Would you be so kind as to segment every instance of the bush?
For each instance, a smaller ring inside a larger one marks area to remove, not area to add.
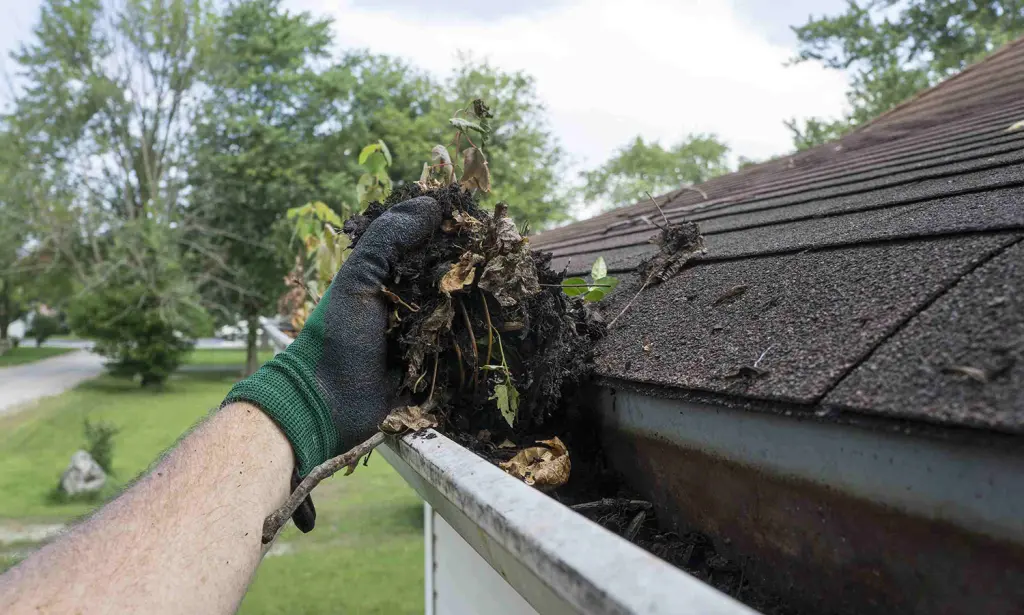
[[[36,341],[37,347],[42,345],[48,338],[57,333],[60,327],[60,323],[58,318],[54,316],[50,316],[37,313],[33,319],[32,330],[29,332]]]
[[[209,317],[198,301],[198,293],[180,263],[180,257],[169,238],[159,229],[129,226],[119,230],[105,261],[96,270],[69,306],[69,321],[73,331],[96,340],[95,351],[113,360],[107,365],[113,373],[130,377],[141,376],[143,386],[162,384],[179,365],[184,355],[193,348],[193,335],[210,328]]]
[[[114,448],[114,436],[120,431],[118,427],[112,423],[101,421],[92,424],[87,418],[84,423],[84,431],[86,443],[85,449],[90,455],[103,469],[109,475],[113,474],[112,463]]]

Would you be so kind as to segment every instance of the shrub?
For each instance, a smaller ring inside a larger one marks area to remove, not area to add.
[[[179,365],[184,354],[193,349],[193,336],[209,328],[209,316],[199,304],[196,288],[181,265],[180,256],[169,239],[158,229],[130,226],[118,230],[106,259],[95,271],[70,304],[68,312],[71,328],[80,334],[96,340],[95,351],[113,360],[107,365],[113,373],[130,377],[141,376],[143,386],[162,384]]]
[[[112,474],[112,463],[114,448],[114,436],[120,431],[118,427],[111,423],[102,421],[93,423],[86,419],[84,423],[85,449],[108,475]]]
[[[60,327],[59,319],[54,316],[50,316],[37,313],[33,319],[32,329],[31,334],[36,341],[37,347],[42,345],[48,338],[57,333]]]

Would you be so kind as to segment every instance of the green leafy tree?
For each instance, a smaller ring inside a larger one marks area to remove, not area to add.
[[[646,198],[645,193],[659,194],[690,185],[698,184],[730,171],[727,158],[729,148],[714,135],[691,134],[676,145],[666,148],[657,142],[646,143],[639,135],[630,145],[619,149],[617,153],[601,167],[581,174],[585,183],[583,194],[587,201],[603,200],[615,207],[631,204]]]
[[[68,314],[72,329],[97,340],[94,350],[112,360],[109,366],[115,374],[128,377],[141,376],[142,386],[159,385],[178,367],[184,354],[191,350],[195,336],[210,332],[211,327],[206,310],[199,304],[193,281],[174,249],[167,249],[176,240],[168,230],[148,220],[140,220],[128,224],[107,249],[107,260],[95,268],[78,293],[79,299],[71,303]]]
[[[799,40],[799,52],[794,62],[817,61],[832,69],[852,71],[847,96],[852,111],[840,120],[807,119],[787,121],[797,149],[805,149],[836,138],[901,103],[916,93],[953,75],[1024,33],[1024,0],[993,0],[982,2],[971,0],[850,0],[845,12],[838,15],[809,19],[805,25],[793,28]]]
[[[230,4],[217,30],[213,60],[206,78],[210,94],[196,128],[193,169],[191,175],[195,215],[190,227],[196,248],[204,253],[203,268],[218,272],[206,286],[206,296],[230,314],[240,313],[249,323],[247,345],[247,373],[254,372],[257,367],[257,318],[273,306],[281,292],[281,282],[291,265],[274,229],[282,227],[287,211],[317,197],[324,190],[317,177],[326,170],[318,151],[322,140],[317,131],[327,120],[318,90],[318,61],[324,59],[331,41],[328,21],[314,19],[307,13],[291,13],[281,8],[279,0],[249,0]]]

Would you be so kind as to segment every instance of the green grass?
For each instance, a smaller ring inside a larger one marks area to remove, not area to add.
[[[61,355],[71,351],[74,349],[43,347],[39,348],[32,346],[21,345],[0,356],[0,367],[6,367],[24,364],[55,356]]]
[[[246,359],[246,353],[245,349],[221,349],[200,349],[192,351],[184,360],[182,364],[189,365],[218,366],[232,367],[239,366],[244,366]],[[273,357],[273,352],[269,351],[261,351],[258,355],[260,365]]]
[[[290,526],[277,542],[287,547],[266,558],[239,612],[248,615],[279,613],[422,613],[423,601],[422,505],[416,495],[378,454],[373,456],[368,467],[360,467],[352,477],[337,476],[321,484],[314,493],[318,514],[316,530],[305,536]],[[68,520],[87,513],[96,506],[84,503],[54,504],[49,496],[72,452],[81,446],[83,419],[112,421],[120,428],[114,452],[115,476],[108,497],[146,468],[184,432],[218,403],[234,381],[233,376],[217,373],[177,373],[162,391],[147,391],[135,384],[107,376],[90,381],[67,393],[41,401],[33,409],[0,420],[0,521],[45,522]],[[0,553],[0,570],[15,560]]]

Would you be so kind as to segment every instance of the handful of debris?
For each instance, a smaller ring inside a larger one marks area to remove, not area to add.
[[[446,215],[441,229],[420,249],[412,250],[394,267],[392,280],[380,291],[394,304],[388,334],[396,369],[402,371],[401,404],[433,408],[443,430],[476,450],[497,450],[500,442],[508,449],[556,435],[566,415],[566,400],[572,400],[591,373],[591,346],[604,332],[603,324],[582,300],[566,296],[559,287],[563,276],[550,269],[550,255],[533,252],[507,213],[507,206],[499,202],[493,214],[479,208],[471,193],[456,184],[431,189],[419,183],[404,187],[346,223],[345,230],[354,246],[371,221],[392,205],[424,194],[438,200]]]

